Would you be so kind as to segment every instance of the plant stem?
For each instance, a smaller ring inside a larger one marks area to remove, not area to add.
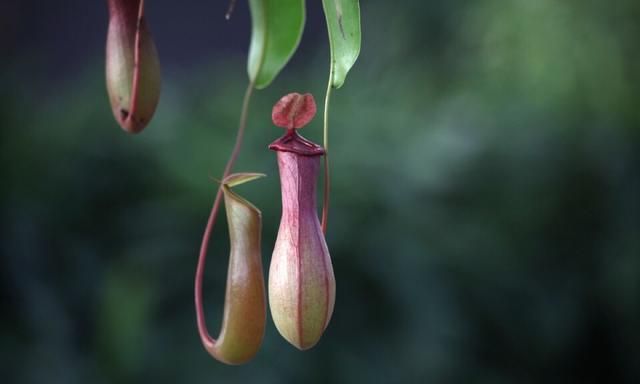
[[[322,220],[321,224],[323,232],[326,234],[327,229],[329,205],[330,185],[329,153],[328,132],[329,108],[333,77],[333,64],[331,66],[324,103],[323,126],[323,145],[325,150],[324,161],[324,180],[323,197]]]
[[[202,240],[196,271],[194,293],[198,330],[202,343],[208,351],[215,349],[215,341],[208,332],[206,325],[202,299],[202,285],[207,253],[210,236],[214,226],[221,201],[222,195],[222,184],[220,184],[218,189]],[[221,181],[225,179],[230,173],[241,149],[244,133],[247,123],[249,104],[254,87],[254,83],[252,80],[249,84],[245,92],[235,144],[230,157],[225,167]]]

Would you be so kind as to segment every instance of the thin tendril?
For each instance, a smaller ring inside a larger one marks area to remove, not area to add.
[[[214,226],[221,201],[222,195],[222,183],[218,189],[202,240],[196,271],[194,293],[198,330],[202,343],[209,353],[215,354],[215,341],[207,330],[202,299],[202,285],[207,253],[210,236]],[[230,173],[237,158],[240,151],[247,122],[249,104],[254,87],[254,82],[250,82],[245,92],[235,144],[230,157],[225,167],[221,180],[224,180]]]
[[[324,180],[323,197],[322,220],[321,225],[323,231],[326,235],[328,220],[330,187],[331,183],[330,180],[329,157],[328,128],[330,98],[332,89],[333,75],[333,64],[331,66],[324,103],[323,126],[323,145],[325,150],[324,163]]]

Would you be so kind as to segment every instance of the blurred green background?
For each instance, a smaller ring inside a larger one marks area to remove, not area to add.
[[[104,44],[108,14],[104,3],[75,0],[62,3],[12,0],[0,5],[0,317],[0,378],[8,383],[640,383],[640,49],[640,2],[632,0],[609,2],[576,0],[362,1],[363,41],[362,54],[343,88],[334,93],[331,123],[333,178],[332,208],[328,238],[337,281],[337,307],[326,333],[314,349],[301,353],[281,339],[269,317],[263,348],[252,362],[239,368],[222,365],[206,355],[197,337],[192,291],[198,249],[219,176],[232,145],[246,79],[245,62],[249,33],[249,15],[242,0],[230,22],[224,22],[225,1],[147,2],[148,16],[163,66],[163,91],[156,117],[140,136],[125,135],[112,118],[104,84]],[[237,189],[263,210],[263,262],[268,265],[281,210],[275,155],[265,148],[282,132],[270,124],[271,105],[287,91],[311,91],[321,101],[327,77],[328,52],[320,1],[310,1],[308,25],[299,51],[272,87],[254,94],[246,141],[236,171],[266,172],[270,177]],[[209,328],[216,335],[220,324],[228,253],[227,232],[221,215],[210,250],[204,292]],[[321,142],[321,118],[317,118],[302,134]]]

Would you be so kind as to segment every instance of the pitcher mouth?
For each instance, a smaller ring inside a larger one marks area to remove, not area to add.
[[[271,150],[281,152],[291,152],[303,156],[321,156],[325,154],[325,149],[321,146],[308,140],[297,133],[297,129],[289,129],[285,134],[270,144],[268,148]]]

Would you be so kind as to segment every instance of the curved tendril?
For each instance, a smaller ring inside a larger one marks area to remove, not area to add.
[[[220,184],[211,210],[203,236],[196,270],[194,289],[194,297],[197,319],[197,326],[200,337],[204,347],[209,351],[215,347],[215,341],[211,336],[207,329],[203,307],[202,296],[202,285],[209,241],[217,216],[223,192],[223,185]],[[254,87],[254,82],[250,82],[245,92],[242,107],[239,125],[235,143],[230,157],[225,167],[221,180],[223,180],[230,174],[241,148],[242,143],[247,122],[249,104]]]
[[[324,163],[324,178],[323,195],[322,216],[321,225],[323,233],[326,234],[328,222],[328,216],[330,197],[330,187],[331,183],[330,179],[329,156],[328,130],[329,110],[330,98],[332,89],[333,75],[333,64],[330,70],[326,93],[324,103],[323,126],[323,145],[325,150]]]

